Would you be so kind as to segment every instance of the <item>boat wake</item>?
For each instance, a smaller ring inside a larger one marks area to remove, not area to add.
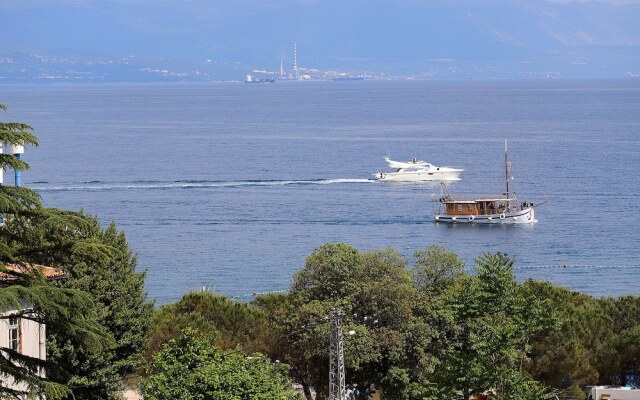
[[[173,181],[166,182],[160,181],[111,182],[96,181],[78,182],[73,182],[61,184],[39,182],[30,188],[36,191],[41,192],[78,191],[102,191],[125,190],[162,190],[185,189],[202,189],[223,188],[246,187],[285,186],[323,185],[342,184],[356,184],[375,183],[378,181],[371,179],[360,179],[339,178],[335,179],[293,180],[254,180],[232,181],[207,181],[203,180]]]

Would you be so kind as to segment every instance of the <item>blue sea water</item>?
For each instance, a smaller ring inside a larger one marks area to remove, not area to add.
[[[363,251],[391,247],[410,258],[415,251],[437,243],[456,253],[472,268],[474,259],[486,252],[503,251],[515,257],[517,277],[540,279],[598,296],[640,295],[640,80],[614,81],[312,82],[282,82],[260,85],[230,84],[1,85],[0,101],[10,106],[3,119],[30,123],[41,140],[40,148],[28,148],[24,157],[33,167],[22,175],[24,184],[39,191],[46,205],[97,214],[104,225],[114,219],[138,256],[140,269],[146,269],[148,294],[160,304],[173,301],[206,283],[219,293],[246,299],[254,292],[285,290],[312,250],[325,242],[346,242]],[[538,223],[530,226],[453,226],[431,222],[440,189],[437,184],[391,184],[372,181],[373,172],[386,169],[383,155],[402,160],[415,156],[438,165],[464,167],[463,179],[448,188],[455,194],[491,193],[503,191],[503,141],[508,138],[514,186],[521,200],[543,204],[536,210]]]

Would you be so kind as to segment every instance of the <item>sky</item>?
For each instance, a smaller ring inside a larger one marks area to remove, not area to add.
[[[615,5],[636,4],[640,4],[640,0],[596,0],[599,2]],[[594,0],[550,0],[550,1],[558,3],[563,3],[580,2],[584,3],[589,2]]]
[[[366,71],[392,69],[396,71],[431,74],[435,69],[441,73],[464,69],[465,74],[493,74],[493,70],[511,73],[557,74],[582,77],[583,70],[590,75],[605,76],[635,75],[640,69],[636,64],[640,54],[640,0],[377,0],[24,0],[18,1],[0,0],[3,22],[0,26],[0,58],[21,59],[38,71],[63,58],[79,64],[94,56],[103,59],[118,60],[124,58],[143,60],[137,69],[196,71],[212,65],[244,65],[250,72],[252,68],[272,70],[279,68],[280,60],[290,65],[293,42],[298,44],[299,64],[312,68]],[[0,64],[0,72],[20,69]],[[455,60],[457,64],[444,66],[441,60]],[[41,54],[47,56],[46,61],[39,62]]]

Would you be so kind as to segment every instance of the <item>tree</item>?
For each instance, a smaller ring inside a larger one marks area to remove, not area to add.
[[[117,396],[121,378],[141,368],[142,357],[154,303],[147,301],[144,289],[145,272],[136,272],[136,260],[128,246],[124,234],[118,231],[113,223],[105,229],[101,228],[96,218],[86,216],[82,213],[55,209],[40,208],[15,215],[6,225],[0,243],[4,243],[16,257],[47,265],[54,265],[67,273],[69,279],[60,283],[61,287],[77,289],[90,294],[97,308],[98,321],[107,328],[116,340],[114,346],[99,353],[87,353],[74,346],[55,330],[49,330],[51,360],[59,364],[69,374],[51,377],[73,385],[76,398],[101,399]]]
[[[459,278],[444,294],[444,306],[452,311],[457,327],[457,333],[439,371],[434,375],[437,384],[435,392],[447,398],[468,400],[471,395],[494,390],[497,399],[541,399],[550,397],[548,392],[525,373],[524,366],[531,351],[530,340],[540,332],[552,328],[554,323],[554,311],[550,303],[521,288],[512,273],[513,261],[504,254],[486,254],[477,260],[476,275]]]
[[[434,333],[425,321],[415,315],[419,300],[406,261],[397,251],[390,249],[362,253],[347,244],[323,244],[313,251],[306,261],[304,268],[295,273],[289,296],[273,296],[255,301],[277,322],[280,345],[278,357],[290,365],[293,379],[302,385],[305,395],[310,399],[312,387],[321,396],[326,394],[328,387],[328,313],[333,307],[344,312],[344,330],[356,332],[345,340],[345,362],[347,381],[362,388],[373,385],[384,390],[385,399],[411,399],[415,383],[420,382],[433,370],[435,363],[429,349]]]
[[[33,128],[27,124],[18,122],[0,122],[0,142],[12,146],[22,146],[30,144],[36,146],[40,145],[37,138],[33,133]],[[15,170],[23,171],[29,168],[28,163],[9,154],[4,154],[0,154],[0,165],[4,168],[8,166]],[[6,111],[7,109],[6,105],[0,103],[0,109]]]
[[[17,245],[7,242],[7,226],[0,226],[2,233],[0,242],[0,268],[4,274],[13,276],[12,280],[0,289],[0,309],[5,310],[9,308],[19,309],[22,317],[32,319],[39,323],[46,324],[50,332],[58,331],[73,345],[86,351],[99,351],[112,343],[110,336],[97,321],[95,306],[90,296],[78,290],[51,287],[36,270],[26,274],[7,270],[1,263],[14,262],[25,259],[16,250]],[[8,376],[25,384],[28,392],[45,394],[50,400],[65,397],[70,391],[69,387],[39,375],[43,367],[50,373],[60,369],[53,363],[44,363],[37,359],[25,356],[3,347],[0,359],[0,370]],[[38,212],[41,208],[40,197],[34,192],[26,188],[0,185],[0,210],[1,222],[7,224],[19,217]],[[0,142],[9,145],[38,145],[38,141],[30,125],[14,122],[0,122]],[[20,171],[30,168],[27,163],[11,155],[4,153],[0,155],[0,170],[8,167]],[[14,396],[20,394],[5,388],[0,388],[0,394]],[[6,110],[6,106],[0,103],[0,109]],[[24,304],[30,304],[29,309],[24,309]]]
[[[76,398],[103,399],[118,395],[120,378],[140,367],[153,303],[146,300],[144,289],[145,272],[136,272],[137,263],[122,232],[118,232],[113,222],[107,229],[102,229],[97,219],[82,213],[42,207],[39,196],[28,188],[20,187],[9,187],[0,185],[0,213],[5,217],[0,238],[0,253],[6,261],[21,260],[58,267],[67,273],[68,279],[58,285],[62,288],[80,290],[89,294],[95,306],[98,322],[107,328],[116,341],[113,345],[100,351],[87,351],[68,340],[66,332],[48,329],[50,361],[59,365],[61,369],[51,371],[50,378],[73,386]],[[19,123],[0,123],[0,141],[12,144],[37,144],[37,139],[28,125]],[[28,165],[12,156],[0,154],[0,167],[8,166],[17,169],[26,169]]]
[[[255,353],[267,353],[271,327],[264,312],[255,305],[233,301],[225,297],[207,292],[189,292],[181,300],[176,303],[163,306],[155,313],[151,327],[148,346],[146,354],[149,361],[160,349],[169,340],[178,338],[184,329],[189,328],[203,337],[215,338],[214,344],[219,348],[224,350],[237,348],[239,345],[247,355]]]
[[[212,345],[211,340],[199,339],[193,330],[186,329],[179,338],[170,340],[155,356],[149,376],[143,384],[143,394],[145,399],[150,400],[174,399],[179,400],[212,399],[280,400],[290,400],[296,398],[286,374],[286,368],[279,364],[273,364],[266,358],[259,355],[248,357],[239,350],[222,351]]]
[[[40,197],[31,190],[20,187],[10,187],[0,184],[0,223],[4,220],[19,212],[23,212],[41,206]],[[27,124],[18,122],[4,122],[0,121],[0,145],[4,144],[9,146],[28,145],[32,145],[37,146],[39,143],[37,138],[33,133],[32,127]],[[29,164],[7,153],[5,149],[0,155],[0,170],[4,170],[8,167],[18,171],[22,171],[29,168]],[[0,109],[6,111],[7,107],[3,104],[0,104]]]
[[[415,263],[412,270],[413,272],[415,285],[418,291],[430,295],[438,295],[448,287],[453,284],[456,279],[464,275],[464,261],[460,260],[455,253],[449,252],[441,246],[433,245],[424,250],[414,252]]]
[[[88,352],[100,351],[113,343],[111,336],[97,321],[96,309],[90,296],[82,291],[51,286],[37,269],[32,269],[27,274],[6,269],[0,262],[0,274],[13,277],[0,290],[0,310],[14,309],[19,311],[15,315],[46,325],[47,329],[63,333],[66,340],[73,345]],[[57,364],[26,356],[7,347],[0,347],[0,372],[25,386],[25,390],[15,390],[0,386],[0,398],[6,396],[20,398],[25,395],[41,394],[50,399],[62,399],[71,393],[70,388],[41,374],[42,370],[49,374],[57,371],[64,373]]]
[[[610,329],[611,321],[602,311],[595,300],[590,296],[570,291],[565,288],[556,287],[546,282],[529,281],[525,282],[524,286],[546,299],[558,310],[560,325],[558,329],[550,330],[532,341],[532,349],[531,360],[526,367],[531,376],[547,385],[573,393],[581,393],[581,387],[587,384],[598,382],[597,357],[598,350],[606,340],[601,335]]]
[[[640,298],[633,296],[627,296],[616,299],[610,298],[596,298],[543,282],[527,281],[524,285],[550,301],[559,311],[561,325],[559,329],[550,331],[536,338],[533,342],[533,353],[527,369],[533,377],[548,385],[579,395],[583,393],[582,387],[589,384],[606,384],[623,385],[628,383],[627,378],[637,376],[640,372],[638,360],[640,360],[640,328]]]
[[[625,296],[618,298],[601,298],[597,300],[606,315],[610,317],[613,323],[611,327],[607,349],[608,357],[612,362],[608,363],[601,362],[600,365],[610,367],[607,369],[599,368],[600,382],[622,385],[632,384],[639,385],[640,381],[640,297],[634,296]],[[628,378],[633,379],[630,383]]]

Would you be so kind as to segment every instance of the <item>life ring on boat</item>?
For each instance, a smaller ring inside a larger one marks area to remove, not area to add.
[[[469,216],[468,219],[470,222],[473,222],[475,218],[473,215],[471,216]]]
[[[501,220],[505,219],[505,214],[503,213],[501,214],[500,215],[500,219],[503,219]]]

